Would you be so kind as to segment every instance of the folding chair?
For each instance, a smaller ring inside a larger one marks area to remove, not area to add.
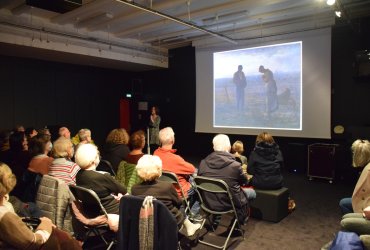
[[[186,214],[190,213],[190,204],[180,184],[176,174],[173,173],[168,171],[162,171],[162,175],[160,176],[159,180],[163,181],[168,182],[177,186],[180,188],[181,192],[185,207],[185,212]]]
[[[101,203],[99,198],[93,190],[86,188],[78,186],[68,186],[75,197],[75,199],[79,201],[82,205],[84,215],[88,218],[95,218],[102,215],[106,216],[108,219],[108,215],[105,209]],[[88,237],[92,234],[99,237],[103,241],[107,247],[107,250],[111,249],[111,248],[115,242],[115,239],[105,239],[107,238],[103,235],[109,232],[110,233],[114,233],[110,229],[108,223],[96,225],[83,225],[87,231],[84,238]]]
[[[231,225],[230,231],[223,245],[222,246],[213,244],[199,239],[200,243],[220,249],[226,249],[228,242],[233,231],[237,225],[242,234],[244,240],[244,232],[241,228],[241,226],[239,223],[237,214],[230,190],[226,182],[218,179],[198,176],[193,179],[196,185],[196,189],[199,195],[201,203],[201,207],[203,211],[207,214],[206,219],[203,221],[201,229],[207,220],[212,226],[212,222],[209,217],[212,215],[217,215],[221,216],[225,214],[232,214],[233,216],[232,227]],[[208,202],[210,198],[217,199],[215,200],[222,199],[231,205],[231,209],[219,210],[215,210]]]
[[[116,174],[110,162],[106,160],[102,159],[101,158],[99,165],[97,166],[97,170],[100,171],[104,171],[110,173],[114,178],[116,175]]]

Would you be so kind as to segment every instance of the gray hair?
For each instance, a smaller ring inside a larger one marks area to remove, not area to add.
[[[224,134],[219,134],[214,137],[212,143],[213,141],[213,147],[214,151],[222,151],[229,152],[231,147],[231,144],[228,136]]]
[[[162,129],[161,129],[159,133],[159,139],[162,145],[166,145],[171,144],[174,140],[175,137],[174,136],[175,134],[172,128],[171,127],[167,127]]]
[[[80,144],[77,148],[75,155],[75,162],[83,169],[89,168],[92,164],[93,164],[97,165],[100,159],[99,158],[99,152],[96,146],[92,144]]]
[[[162,163],[161,159],[157,156],[149,155],[143,155],[138,161],[136,168],[138,176],[144,180],[145,181],[150,181],[158,179],[161,176],[162,172]]]
[[[83,141],[87,139],[87,137],[91,136],[91,130],[84,128],[86,129],[83,129],[79,130],[78,134],[80,141]]]

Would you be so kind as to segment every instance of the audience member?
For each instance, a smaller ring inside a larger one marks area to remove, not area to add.
[[[60,137],[54,142],[53,153],[54,160],[53,161],[49,168],[49,172],[48,174],[57,178],[61,179],[68,185],[76,185],[76,175],[81,168],[75,163],[70,160],[74,154],[74,150],[72,142],[70,140],[63,137]]]
[[[339,203],[341,210],[343,214],[352,213],[363,213],[363,211],[366,207],[370,206],[370,142],[367,140],[363,140],[357,139],[352,145],[352,164],[355,168],[359,167],[360,168],[364,167],[353,191],[352,198],[343,198]]]
[[[254,150],[252,151],[248,160],[248,168],[247,170],[248,174],[253,175],[251,179],[249,184],[258,189],[272,190],[281,188],[283,185],[283,177],[281,171],[283,164],[283,157],[279,147],[274,140],[271,134],[264,132],[257,136]]]
[[[195,234],[195,232],[202,226],[199,224],[194,224],[190,222],[188,218],[185,218],[185,214],[184,209],[182,206],[182,202],[179,198],[176,191],[170,183],[158,180],[162,173],[162,163],[161,159],[157,156],[145,155],[140,158],[136,167],[138,176],[144,180],[141,184],[137,184],[132,187],[132,195],[143,196],[152,196],[164,203],[171,212],[176,219],[179,226],[183,225],[185,236],[191,236]]]
[[[214,151],[201,161],[198,171],[198,175],[213,178],[220,179],[226,182],[230,189],[238,216],[239,223],[244,224],[245,219],[248,217],[248,213],[247,209],[248,199],[252,199],[256,197],[256,194],[254,190],[249,188],[243,189],[240,187],[247,184],[247,179],[243,172],[242,167],[240,162],[236,161],[234,156],[230,152],[231,146],[230,141],[228,136],[223,134],[218,134],[213,139],[213,147]],[[216,210],[224,211],[226,209],[232,209],[231,204],[223,200],[222,197],[214,196],[210,195],[206,197],[208,203]]]
[[[180,156],[176,154],[176,149],[172,149],[175,142],[175,133],[171,127],[167,127],[160,130],[159,134],[159,138],[161,143],[161,147],[154,151],[154,155],[158,156],[162,162],[162,169],[176,174],[183,191],[189,198],[191,205],[194,204],[190,211],[194,214],[199,214],[199,203],[196,199],[197,195],[194,189],[191,184],[191,177],[196,171],[195,167],[191,163],[187,162]],[[179,196],[182,197],[181,189],[175,185],[176,190]]]
[[[25,130],[25,134],[27,138],[27,140],[29,140],[38,134],[38,133],[34,127],[27,127]]]
[[[103,159],[108,160],[111,164],[113,168],[113,169],[116,173],[118,168],[119,163],[123,160],[126,160],[126,158],[130,150],[127,144],[129,143],[129,136],[126,131],[125,129],[121,128],[117,129],[113,129],[108,135],[106,139],[106,142],[103,148]]]
[[[248,162],[247,157],[243,155],[244,151],[244,147],[243,142],[242,142],[238,140],[237,141],[236,140],[232,146],[231,151],[237,160],[242,164],[243,172],[246,174],[247,171],[246,170]]]
[[[68,128],[66,127],[62,127],[60,128],[59,129],[59,136],[62,136],[68,139],[71,139],[71,134]]]
[[[12,132],[9,130],[2,130],[0,133],[0,161],[4,161],[3,159],[6,157],[7,153],[7,152],[10,148],[9,141],[10,136]]]
[[[23,125],[16,125],[13,130],[13,132],[25,132],[25,129]]]
[[[93,142],[92,141],[92,137],[91,130],[84,128],[86,129],[83,129],[79,130],[78,134],[79,140],[79,144],[84,144]]]
[[[130,136],[130,144],[132,149],[128,155],[127,154],[126,161],[129,163],[133,164],[137,164],[138,160],[144,155],[143,151],[142,151],[145,146],[145,135],[144,131],[140,130],[135,132]]]
[[[40,218],[40,223],[33,232],[25,224],[19,216],[14,213],[14,209],[12,210],[8,202],[6,206],[3,198],[13,189],[16,184],[16,178],[9,167],[6,164],[0,163],[0,248],[3,249],[81,249],[77,241],[72,238],[71,236],[55,227],[49,218],[43,217]]]
[[[91,144],[81,144],[76,151],[75,158],[76,162],[81,168],[76,177],[76,185],[91,189],[96,192],[100,199],[103,206],[109,214],[119,214],[119,201],[122,196],[127,193],[127,189],[117,181],[108,173],[95,171],[99,163],[100,159],[99,153],[97,147]]]
[[[52,164],[53,158],[48,156],[48,155],[52,148],[52,145],[50,140],[48,136],[42,135],[41,134],[32,138],[29,142],[29,151],[32,158],[27,169],[33,172],[42,174],[43,175],[48,174],[49,170],[49,166]]]

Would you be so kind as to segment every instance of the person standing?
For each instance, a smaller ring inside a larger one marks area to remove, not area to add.
[[[155,148],[156,150],[160,144],[159,137],[159,128],[161,120],[160,116],[159,115],[159,111],[158,107],[154,106],[151,109],[151,113],[149,123],[149,139],[150,147],[154,153]]]
[[[266,104],[266,114],[269,119],[271,114],[271,113],[277,110],[278,108],[278,104],[277,89],[276,82],[273,75],[272,71],[270,69],[266,69],[262,64],[259,68],[259,72],[263,74],[262,79],[265,84]]]
[[[245,95],[244,90],[247,85],[246,78],[244,72],[241,70],[243,70],[243,66],[241,65],[238,66],[238,71],[235,72],[233,78],[233,83],[235,84],[236,88],[236,102],[237,110],[239,111],[243,111],[244,109],[244,103]]]

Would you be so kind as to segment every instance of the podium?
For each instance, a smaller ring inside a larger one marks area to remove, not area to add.
[[[318,178],[325,179],[329,180],[329,183],[332,183],[335,177],[336,157],[336,152],[339,147],[339,144],[330,144],[317,143],[308,145],[308,167],[307,174],[310,181],[314,178]]]

